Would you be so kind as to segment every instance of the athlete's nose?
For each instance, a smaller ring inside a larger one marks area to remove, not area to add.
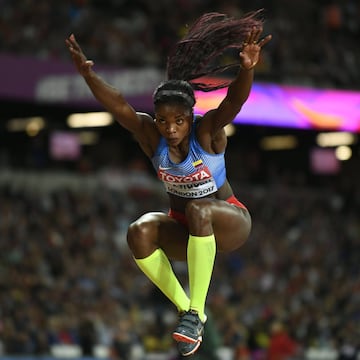
[[[173,125],[169,125],[166,130],[168,134],[176,133],[176,127]]]

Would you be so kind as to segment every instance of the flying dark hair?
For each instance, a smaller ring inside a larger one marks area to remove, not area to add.
[[[207,13],[198,18],[190,28],[184,38],[177,43],[169,55],[167,63],[167,75],[169,80],[178,79],[184,80],[190,83],[195,90],[210,91],[229,86],[230,80],[214,84],[207,84],[200,81],[196,82],[195,80],[205,76],[221,72],[231,67],[239,66],[239,63],[219,66],[213,63],[225,50],[230,48],[241,49],[248,36],[249,33],[254,27],[261,28],[264,21],[258,17],[263,10],[259,10],[254,12],[249,13],[238,19],[217,12]]]

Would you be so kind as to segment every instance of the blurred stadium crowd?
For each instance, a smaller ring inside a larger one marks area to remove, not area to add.
[[[126,228],[133,218],[150,209],[166,210],[166,204],[162,189],[146,172],[132,171],[112,172],[89,176],[52,174],[3,173],[0,179],[0,306],[1,312],[0,329],[2,349],[5,354],[47,354],[51,346],[58,344],[74,344],[81,346],[84,355],[90,356],[94,345],[99,344],[113,350],[113,359],[130,359],[129,351],[135,347],[141,348],[144,353],[170,352],[174,345],[170,336],[177,319],[176,309],[153,286],[136,267],[126,246]],[[359,347],[360,286],[359,265],[360,243],[360,192],[347,197],[327,190],[293,189],[274,184],[267,187],[244,185],[236,191],[251,210],[254,225],[250,240],[239,250],[229,255],[219,254],[210,291],[207,310],[213,321],[209,321],[207,332],[211,339],[205,339],[203,351],[211,351],[203,358],[215,360],[214,349],[221,346],[233,350],[235,360],[267,359],[280,360],[280,355],[265,357],[269,350],[276,351],[289,345],[301,351],[311,347],[355,354]],[[174,267],[181,281],[187,284],[187,274],[183,264],[174,262]],[[274,331],[281,326],[286,329],[288,338],[277,343]],[[356,357],[340,357],[337,359],[356,359]]]
[[[177,319],[175,310],[135,266],[126,244],[126,228],[132,220],[148,210],[167,210],[163,191],[148,172],[118,168],[115,173],[72,173],[67,182],[59,173],[46,173],[46,168],[32,174],[0,169],[0,354],[47,354],[54,344],[75,344],[81,347],[84,355],[93,355],[93,346],[100,344],[110,349],[114,360],[132,359],[130,353],[139,348],[146,353],[171,351],[174,345],[170,336]],[[234,179],[237,196],[249,207],[253,217],[253,230],[250,240],[240,250],[228,255],[219,254],[209,295],[207,339],[197,355],[199,359],[216,359],[214,349],[224,347],[233,350],[233,360],[283,360],[276,351],[288,345],[293,358],[302,359],[308,348],[334,350],[341,360],[356,359],[360,350],[360,221],[360,192],[358,188],[358,172],[346,171],[336,184],[329,179],[325,187],[307,188],[300,173],[282,172],[273,164],[257,173],[256,159],[251,158],[241,174],[238,169],[239,157],[229,161],[229,178]],[[186,30],[184,25],[205,11],[221,11],[235,16],[259,8],[265,8],[265,33],[273,33],[273,40],[264,50],[258,69],[259,78],[278,82],[360,89],[360,48],[358,44],[360,28],[360,2],[356,0],[331,1],[291,0],[238,1],[226,0],[159,0],[155,1],[139,0],[53,0],[0,0],[0,52],[35,56],[39,58],[70,60],[63,40],[73,31],[89,57],[99,63],[130,67],[150,65],[163,68],[169,48]],[[180,262],[173,264],[183,283],[187,281],[186,271]],[[258,177],[266,178],[266,183],[257,181]]]
[[[186,31],[184,24],[188,24],[201,14],[208,11],[219,11],[235,16],[264,7],[266,20],[265,33],[273,33],[273,39],[263,52],[263,58],[257,69],[258,77],[279,82],[316,85],[320,87],[329,86],[341,88],[359,88],[360,68],[359,31],[360,3],[356,0],[323,0],[319,1],[303,0],[258,0],[254,1],[222,0],[160,0],[156,1],[138,0],[69,0],[65,1],[29,0],[1,0],[0,29],[0,52],[8,52],[36,56],[40,58],[69,59],[63,40],[73,31],[89,57],[97,63],[110,64],[121,66],[137,66],[152,65],[163,68],[171,45]]]

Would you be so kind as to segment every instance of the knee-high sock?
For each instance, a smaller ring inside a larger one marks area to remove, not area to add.
[[[135,259],[135,261],[138,266],[149,279],[166,295],[173,304],[177,307],[178,311],[188,310],[190,301],[183,288],[179,282],[165,253],[159,248],[146,258],[140,259]]]
[[[197,311],[201,320],[205,321],[205,316],[204,312],[206,299],[212,275],[216,253],[216,243],[214,235],[200,237],[191,235],[190,234],[188,243],[187,254],[189,276],[190,298],[190,309]]]

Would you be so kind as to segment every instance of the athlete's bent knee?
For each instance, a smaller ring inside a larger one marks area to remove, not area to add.
[[[147,221],[135,221],[129,226],[127,234],[127,242],[130,249],[133,253],[138,252],[152,242],[152,240],[154,237],[154,226],[151,222]]]

